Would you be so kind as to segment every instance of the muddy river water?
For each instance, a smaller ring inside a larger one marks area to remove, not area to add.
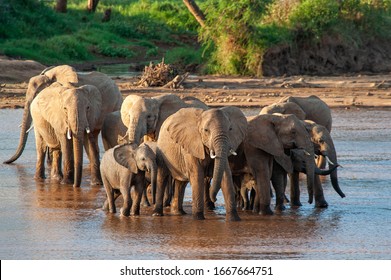
[[[33,180],[35,168],[35,140],[31,132],[24,153],[13,165],[0,164],[0,259],[131,259],[303,259],[307,260],[374,259],[391,259],[391,109],[333,109],[334,124],[332,133],[339,156],[339,163],[344,167],[339,170],[340,185],[347,196],[342,199],[334,192],[328,179],[324,181],[325,197],[329,204],[328,209],[316,209],[306,202],[306,187],[302,186],[302,208],[292,209],[288,206],[285,212],[267,217],[239,210],[242,222],[225,222],[223,200],[220,193],[217,210],[206,213],[205,221],[193,221],[191,215],[177,216],[151,217],[151,208],[143,208],[139,217],[121,217],[117,214],[108,214],[100,210],[105,197],[104,187],[90,187],[88,171],[85,167],[82,187],[76,190],[69,186],[52,183],[48,180],[41,182]],[[22,109],[10,110],[0,110],[0,162],[6,160],[14,153],[19,137],[19,129],[22,113]],[[187,209],[190,213],[190,189],[188,186],[186,196]]]

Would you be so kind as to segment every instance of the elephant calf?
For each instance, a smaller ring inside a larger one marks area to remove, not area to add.
[[[116,213],[115,200],[121,193],[123,197],[123,206],[120,211],[120,213],[125,216],[130,216],[130,207],[132,215],[139,215],[140,209],[140,204],[145,185],[145,172],[150,172],[152,189],[154,189],[156,184],[156,177],[157,173],[156,158],[155,154],[147,144],[142,144],[139,146],[128,144],[123,144],[110,149],[103,155],[100,167],[102,178],[106,192],[107,198],[103,206],[103,209],[112,213]],[[134,186],[135,196],[135,200],[133,203],[130,191],[132,186]]]

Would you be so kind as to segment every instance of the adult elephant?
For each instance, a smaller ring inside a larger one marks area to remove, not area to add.
[[[324,193],[314,187],[314,174],[315,166],[313,145],[303,123],[294,115],[271,114],[271,115],[266,114],[248,118],[248,132],[241,149],[238,149],[238,156],[229,158],[233,176],[242,176],[246,174],[251,174],[255,181],[255,197],[253,210],[254,212],[268,215],[273,214],[271,207],[270,181],[272,177],[273,165],[274,159],[289,173],[293,172],[293,167],[290,157],[284,153],[285,151],[296,148],[305,150],[309,155],[305,163],[308,174],[307,179],[307,185],[310,191],[313,190],[317,199],[321,199]],[[283,192],[282,190],[277,193]]]
[[[60,151],[63,159],[63,183],[69,183],[73,182],[73,187],[79,187],[81,183],[83,158],[83,144],[85,147],[90,159],[91,173],[91,184],[98,184],[101,182],[99,169],[99,153],[97,141],[96,132],[99,128],[99,122],[101,118],[102,110],[102,94],[95,86],[89,85],[78,87],[65,87],[59,84],[53,84],[40,92],[31,104],[31,114],[35,127],[36,148],[37,152],[36,178],[44,178],[44,160],[47,146],[53,151],[53,156],[52,177],[57,178],[62,177],[59,166],[60,156]]]
[[[183,214],[182,202],[185,187],[188,181],[192,188],[192,214],[195,219],[204,219],[204,178],[213,177],[211,189],[219,189],[221,185],[224,197],[226,212],[226,220],[236,221],[240,219],[236,209],[235,194],[231,172],[228,163],[228,156],[233,154],[246,135],[247,129],[247,121],[241,110],[235,107],[225,107],[220,109],[212,109],[206,110],[195,108],[184,108],[170,116],[164,123],[161,128],[158,140],[157,158],[158,164],[157,197],[154,212],[156,216],[163,215],[163,196],[165,186],[170,175],[175,181],[175,195],[171,209],[176,214]],[[212,174],[208,174],[208,170],[212,170]],[[216,201],[215,193],[212,200]]]
[[[270,105],[266,106],[261,109],[260,114],[271,114],[275,113],[286,114],[292,114],[296,115],[299,119],[304,120],[311,120],[326,127],[330,132],[332,127],[332,120],[331,111],[327,104],[318,97],[313,95],[308,97],[294,97],[292,96],[283,98],[277,102]]]
[[[72,86],[93,85],[98,88],[102,95],[102,102],[100,118],[97,123],[97,127],[101,128],[106,114],[120,109],[123,99],[121,93],[113,80],[105,74],[99,72],[79,73],[72,67],[67,65],[46,68],[40,75],[35,76],[30,79],[26,93],[26,97],[20,135],[19,143],[14,156],[3,162],[8,164],[13,162],[19,158],[23,151],[27,140],[29,131],[32,121],[30,110],[31,103],[37,95],[40,92],[47,87],[56,82],[61,84],[67,87]]]
[[[288,114],[292,114],[296,115],[299,119],[304,120],[310,120],[322,125],[330,132],[332,128],[332,118],[331,111],[327,104],[317,96],[312,95],[307,97],[295,97],[293,96],[285,97],[278,101],[278,102],[265,107],[261,110],[260,114],[271,114],[275,113]],[[326,163],[326,162],[324,157],[320,156],[317,163],[317,167],[324,168]]]
[[[121,108],[121,119],[123,123],[127,128],[126,137],[129,143],[139,144],[143,136],[148,136],[153,139],[156,140],[163,122],[171,115],[182,108],[190,107],[194,106],[205,109],[209,108],[204,103],[191,101],[186,102],[177,96],[172,94],[148,98],[150,97],[143,97],[136,95],[130,95],[125,98]]]

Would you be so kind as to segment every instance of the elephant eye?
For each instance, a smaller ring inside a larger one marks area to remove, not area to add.
[[[232,127],[231,128],[230,126],[229,131],[232,131]]]
[[[205,133],[206,132],[209,132],[208,128],[204,128]]]

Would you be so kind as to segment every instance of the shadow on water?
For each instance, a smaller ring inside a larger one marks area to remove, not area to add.
[[[48,180],[34,181],[35,148],[34,137],[30,135],[24,154],[12,165],[0,165],[0,217],[2,225],[0,231],[0,259],[7,259],[390,259],[391,245],[388,236],[391,229],[389,221],[391,206],[391,174],[391,143],[384,140],[384,135],[391,135],[391,125],[385,121],[391,119],[391,110],[366,110],[349,112],[337,109],[334,113],[334,127],[332,132],[339,155],[339,163],[345,167],[339,170],[340,184],[347,197],[342,200],[333,190],[328,178],[323,180],[325,196],[330,206],[326,209],[317,209],[307,203],[306,187],[302,181],[302,207],[295,209],[288,207],[286,211],[270,216],[263,216],[247,211],[239,211],[242,222],[226,222],[222,196],[219,192],[217,210],[206,212],[204,221],[193,221],[191,214],[191,188],[186,189],[185,211],[190,214],[183,216],[171,216],[169,209],[165,209],[165,217],[152,217],[152,207],[142,207],[140,216],[128,217],[107,213],[101,210],[106,195],[103,186],[89,186],[89,172],[86,164],[83,172],[84,176],[81,188],[75,189],[70,185],[64,185]],[[12,155],[19,136],[17,125],[21,118],[21,110],[1,110],[0,116],[9,121],[0,123],[0,149],[2,161]]]

